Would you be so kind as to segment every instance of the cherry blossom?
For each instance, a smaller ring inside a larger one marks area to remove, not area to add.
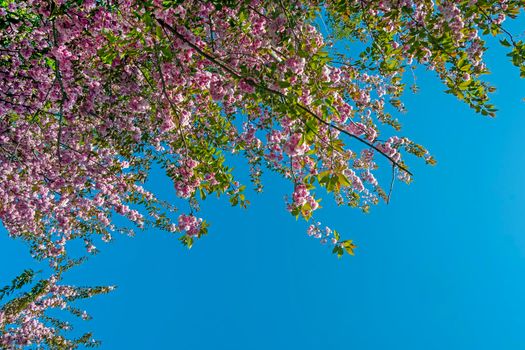
[[[399,133],[400,126],[390,109],[405,110],[399,98],[404,90],[403,75],[415,62],[435,71],[450,92],[484,115],[494,115],[495,108],[488,102],[488,93],[494,89],[479,78],[487,72],[483,59],[485,47],[484,33],[504,36],[502,43],[512,48],[513,63],[523,69],[525,48],[503,26],[506,19],[516,17],[523,3],[513,0],[492,3],[447,1],[438,4],[417,0],[276,2],[257,0],[243,0],[241,5],[212,1],[187,1],[180,3],[125,1],[115,3],[31,0],[26,2],[4,2],[1,6],[2,20],[0,69],[0,218],[11,236],[27,240],[36,258],[47,259],[56,267],[67,256],[69,240],[83,239],[88,253],[94,253],[97,236],[108,242],[118,232],[129,232],[129,225],[115,225],[115,216],[123,216],[138,228],[156,227],[179,234],[185,245],[204,234],[207,223],[193,220],[199,202],[211,194],[226,195],[233,205],[247,206],[244,187],[234,175],[227,155],[242,154],[250,165],[250,178],[257,192],[263,189],[261,175],[265,169],[279,173],[293,184],[293,199],[288,208],[293,214],[309,219],[319,205],[310,193],[317,185],[333,193],[338,203],[364,208],[390,197],[382,187],[380,167],[395,169],[396,178],[409,182],[412,175],[404,158],[407,152],[434,164],[432,156],[422,147]],[[158,164],[173,181],[173,192],[180,200],[178,217],[171,214],[177,209],[147,189],[147,183],[153,164]],[[368,48],[359,56],[359,52],[335,51],[337,38],[358,39]]]
[[[84,244],[86,254],[95,254],[103,242],[111,241],[116,234],[155,227],[175,235],[188,247],[208,232],[208,224],[199,212],[201,202],[211,195],[228,198],[231,205],[249,206],[243,174],[234,173],[232,159],[245,158],[254,191],[263,191],[263,172],[275,172],[289,183],[290,195],[285,208],[293,215],[309,221],[320,208],[318,196],[330,193],[338,204],[367,210],[382,200],[389,202],[392,181],[411,182],[410,154],[434,165],[435,161],[426,149],[403,134],[397,116],[406,109],[401,100],[407,80],[413,79],[412,90],[418,89],[413,72],[418,66],[434,71],[447,90],[482,115],[494,116],[496,111],[488,96],[495,89],[482,79],[489,72],[484,60],[487,35],[497,36],[521,74],[525,77],[525,44],[504,27],[507,20],[517,17],[524,6],[521,0],[487,1],[358,0],[340,1],[267,1],[263,0],[223,1],[72,1],[0,1],[0,220],[12,237],[26,241],[36,259],[44,259],[56,270],[71,261],[70,242],[76,240]],[[41,318],[47,308],[65,307],[77,288],[57,285],[58,278],[43,281],[36,297],[19,310],[0,309],[0,345],[14,348],[54,341],[71,344]],[[355,246],[351,240],[343,240],[337,231],[314,223],[307,229],[308,234],[333,247],[335,255],[353,254]],[[148,189],[152,170],[160,168],[172,183],[159,194]],[[160,200],[167,192],[178,199],[173,203]],[[356,43],[347,50],[340,49],[346,41]]]

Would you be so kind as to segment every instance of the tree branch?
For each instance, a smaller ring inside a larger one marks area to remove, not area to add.
[[[223,69],[237,79],[245,79],[247,83],[257,88],[263,89],[268,92],[279,96],[287,100],[291,100],[281,92],[257,83],[250,78],[243,77],[243,76],[227,65],[204,51],[196,45],[187,39],[174,28],[162,20],[157,18],[157,22],[163,27],[167,29],[179,39],[196,51],[202,56]],[[396,161],[373,144],[351,133],[332,123],[326,121],[305,106],[295,101],[291,101],[297,108],[310,115],[323,124],[329,127],[337,130],[350,137],[355,139],[373,149],[389,160],[400,169],[412,176],[413,174],[404,166]]]

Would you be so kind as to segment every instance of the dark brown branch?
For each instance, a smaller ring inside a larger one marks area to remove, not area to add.
[[[502,26],[502,25],[495,22],[494,21],[490,16],[490,15],[485,12],[480,6],[476,5],[477,8],[482,14],[491,24],[495,24],[499,29],[507,35],[514,47],[515,45],[516,47],[516,43],[512,34]]]

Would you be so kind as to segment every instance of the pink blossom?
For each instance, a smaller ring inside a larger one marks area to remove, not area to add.
[[[291,156],[300,156],[307,152],[309,148],[307,144],[306,143],[300,144],[301,143],[302,135],[299,133],[293,133],[285,144],[283,148],[284,151]]]
[[[187,215],[183,214],[179,216],[178,221],[178,227],[180,231],[184,231],[187,235],[192,236],[198,235],[199,234],[202,222],[202,219],[196,217],[192,215]]]

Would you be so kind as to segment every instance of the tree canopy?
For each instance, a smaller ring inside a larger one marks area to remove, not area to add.
[[[66,340],[60,332],[68,327],[44,317],[44,309],[64,306],[75,299],[107,292],[109,288],[58,287],[61,272],[80,261],[69,253],[68,242],[82,240],[88,255],[97,252],[96,244],[111,240],[116,233],[156,228],[175,234],[188,248],[208,231],[209,224],[199,214],[199,204],[210,195],[225,196],[233,206],[247,207],[246,186],[263,191],[263,171],[275,172],[291,184],[286,208],[292,215],[310,221],[319,208],[320,188],[331,194],[338,204],[367,210],[381,200],[389,202],[393,181],[411,182],[410,164],[414,157],[433,165],[436,161],[424,147],[403,134],[396,116],[405,110],[401,98],[407,86],[415,92],[414,70],[419,66],[434,71],[446,90],[484,116],[495,116],[496,109],[489,101],[494,88],[482,79],[489,71],[483,60],[488,36],[497,36],[521,75],[525,77],[525,45],[504,27],[505,19],[517,17],[524,6],[522,0],[345,0],[335,1],[251,0],[236,1],[200,0],[40,0],[22,1],[0,0],[0,219],[11,236],[26,241],[36,259],[48,261],[56,273],[26,293],[5,304],[0,311],[0,345],[8,348],[43,343],[52,348],[69,348],[91,343],[89,339]],[[330,245],[335,255],[354,254],[355,244],[335,230],[314,222],[307,233]],[[145,185],[154,167],[160,167],[171,180],[181,204],[165,203]],[[243,183],[232,173],[232,158],[242,155],[249,165],[250,184]],[[0,292],[0,297],[20,288],[32,279],[33,273],[26,271]],[[380,165],[392,178],[384,184],[376,179]],[[116,217],[125,217],[129,223],[117,224]]]

